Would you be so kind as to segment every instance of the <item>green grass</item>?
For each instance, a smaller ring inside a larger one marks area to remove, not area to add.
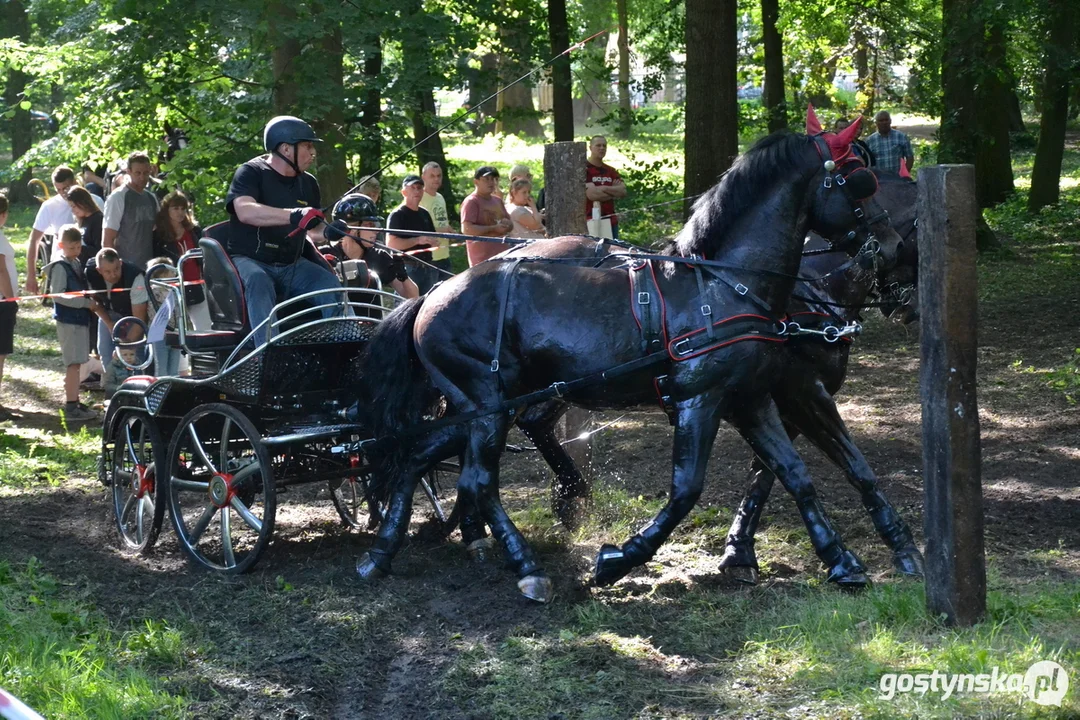
[[[62,586],[32,560],[21,566],[0,562],[0,684],[47,718],[166,718],[183,716],[184,698],[167,691],[161,677],[185,663],[188,651],[181,635],[161,622],[149,619],[125,632],[117,632],[91,604],[73,590]]]
[[[0,434],[0,498],[12,490],[22,490],[38,486],[55,487],[71,476],[89,476],[96,473],[96,461],[100,454],[101,442],[101,428],[80,427],[75,433],[55,433],[26,426],[6,427]]]

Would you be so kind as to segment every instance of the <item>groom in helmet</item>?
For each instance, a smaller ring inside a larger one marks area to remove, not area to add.
[[[257,329],[256,344],[266,343],[269,328],[258,326],[268,318],[275,303],[309,292],[341,287],[339,282],[309,239],[317,243],[322,239],[321,226],[324,221],[319,185],[315,177],[307,172],[316,158],[316,143],[321,142],[309,124],[293,116],[276,116],[267,123],[263,133],[264,155],[249,160],[237,169],[226,196],[226,209],[230,216],[229,238],[225,246],[241,277],[251,329]],[[316,304],[330,304],[334,298],[315,297]],[[324,318],[333,315],[333,308],[324,308]]]

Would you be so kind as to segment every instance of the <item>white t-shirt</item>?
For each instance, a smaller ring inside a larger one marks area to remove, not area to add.
[[[435,228],[440,231],[450,225],[445,199],[438,191],[434,195],[430,195],[425,191],[421,196],[420,206],[428,211],[432,218]],[[432,260],[441,260],[449,257],[450,238],[439,238],[439,246],[432,251]]]
[[[54,195],[42,203],[35,218],[32,228],[46,235],[56,236],[61,227],[67,224],[75,224],[76,220],[66,199],[59,195]],[[52,256],[48,261],[53,262],[63,257],[59,247],[59,243],[54,242]],[[91,193],[92,198],[99,209],[104,210],[105,204],[102,199]]]
[[[18,282],[14,250],[10,242],[0,230],[0,255],[5,256],[5,262],[10,279],[13,292],[18,293]]]

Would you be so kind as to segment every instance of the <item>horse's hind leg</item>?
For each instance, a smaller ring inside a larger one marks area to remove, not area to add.
[[[809,440],[844,471],[850,483],[860,493],[862,501],[878,533],[893,552],[893,564],[900,573],[917,578],[923,576],[923,558],[914,541],[911,531],[882,492],[875,474],[853,440],[835,405],[833,398],[820,383],[815,383],[810,391],[784,402],[783,414],[786,418],[790,417]]]
[[[735,427],[765,464],[777,476],[788,491],[794,497],[816,553],[829,569],[828,580],[844,587],[860,588],[870,583],[862,564],[854,554],[844,546],[821,504],[804,464],[791,442],[783,426],[776,405],[768,395],[757,407],[742,409],[732,420]]]
[[[710,392],[678,403],[673,452],[673,477],[668,502],[651,523],[633,536],[620,547],[605,544],[601,548],[596,560],[594,582],[598,585],[611,585],[635,568],[649,561],[678,524],[696,504],[702,490],[708,458],[719,427],[718,398]]]
[[[359,560],[356,567],[357,572],[362,579],[369,579],[390,573],[392,560],[404,542],[411,516],[413,495],[421,477],[439,462],[453,456],[461,447],[460,428],[449,426],[419,440],[409,448],[408,461],[398,471],[398,480],[393,486],[378,536],[374,544]]]
[[[529,599],[544,603],[550,602],[554,594],[552,583],[537,561],[533,552],[502,506],[499,496],[499,462],[510,424],[508,417],[500,414],[481,418],[470,422],[470,433],[458,486],[458,495],[463,507],[476,507],[490,527],[493,535],[503,545],[510,564],[519,576],[518,589]]]
[[[552,489],[552,506],[555,513],[564,526],[571,530],[579,527],[585,513],[590,495],[589,485],[572,459],[558,440],[555,433],[556,423],[569,407],[566,403],[552,401],[531,407],[518,419],[518,426],[533,443],[555,473]]]

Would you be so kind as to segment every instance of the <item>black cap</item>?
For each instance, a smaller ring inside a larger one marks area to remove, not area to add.
[[[491,166],[482,166],[477,169],[474,174],[474,179],[478,179],[486,177],[499,177],[499,173],[497,169]]]
[[[402,182],[402,189],[412,185],[417,184],[423,185],[423,181],[421,177],[415,174],[410,174],[405,176]]]

